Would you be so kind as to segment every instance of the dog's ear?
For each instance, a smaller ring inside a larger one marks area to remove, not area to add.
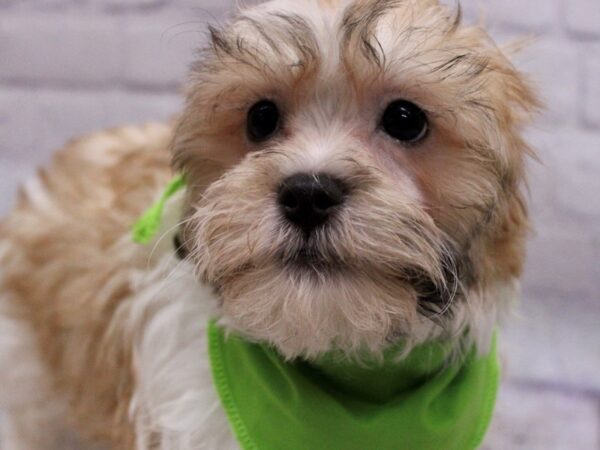
[[[489,57],[489,66],[493,75],[497,98],[509,107],[506,111],[509,115],[508,119],[518,126],[526,124],[536,117],[544,107],[528,76],[514,66],[512,61],[514,57],[530,44],[531,40],[519,39],[502,46],[494,47]]]
[[[544,108],[527,76],[514,66],[510,58],[520,51],[527,42],[519,41],[508,46],[498,47],[491,43],[487,57],[489,73],[488,83],[489,91],[493,99],[493,103],[498,125],[502,132],[497,145],[504,147],[505,160],[501,174],[501,191],[499,195],[493,226],[489,227],[489,233],[484,241],[483,262],[484,278],[506,281],[519,278],[523,270],[526,242],[531,231],[526,196],[527,190],[526,169],[527,163],[531,160],[537,161],[537,156],[523,136],[523,130],[539,113]]]
[[[502,144],[506,150],[506,164],[501,181],[502,190],[500,194],[496,214],[495,226],[490,227],[490,234],[487,239],[485,256],[490,275],[496,280],[507,281],[521,276],[525,259],[526,241],[531,231],[526,196],[527,190],[526,169],[527,163],[531,160],[538,161],[537,155],[523,136],[523,128],[536,117],[541,108],[541,103],[526,77],[516,69],[504,55],[499,53],[493,62],[494,68],[495,95],[498,96],[497,109],[496,113],[503,132]]]
[[[491,277],[495,280],[507,281],[513,279],[518,279],[522,274],[525,258],[525,250],[527,238],[530,232],[530,228],[526,203],[522,192],[518,188],[508,194],[505,204],[499,211],[498,224],[494,229],[488,243],[488,251],[486,252],[487,264]]]

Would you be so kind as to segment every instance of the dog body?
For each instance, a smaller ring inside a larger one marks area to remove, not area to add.
[[[472,348],[485,355],[498,320],[509,310],[521,270],[528,225],[523,197],[524,159],[529,152],[520,130],[538,104],[526,82],[480,28],[461,26],[460,16],[435,1],[295,1],[275,0],[244,11],[226,30],[211,29],[211,45],[191,73],[187,107],[176,126],[156,125],[107,131],[71,144],[21,192],[17,207],[0,227],[0,405],[8,411],[6,450],[61,448],[65,433],[115,449],[226,449],[238,447],[212,382],[205,332],[210,319],[248,339],[269,344],[286,359],[311,359],[335,349],[351,357],[366,351],[376,355],[401,339],[407,348],[436,339],[453,343],[453,358]],[[185,175],[187,191],[169,201],[161,231],[152,246],[139,246],[131,238],[130,228],[177,171]],[[179,235],[186,256],[179,260],[172,241]]]
[[[8,412],[4,449],[47,449],[80,448],[81,441],[108,443],[111,448],[135,449],[134,438],[138,436],[137,448],[193,449],[200,448],[225,449],[237,447],[212,384],[206,346],[206,328],[210,317],[216,317],[217,302],[211,290],[197,283],[192,264],[178,260],[171,244],[181,212],[181,198],[168,205],[162,242],[148,249],[133,243],[129,229],[171,175],[167,149],[172,131],[167,125],[149,125],[142,128],[127,128],[99,134],[74,143],[58,155],[52,167],[23,188],[19,206],[5,224],[6,235],[14,238],[2,241],[4,267],[16,269],[4,271],[4,282],[22,280],[23,285],[11,291],[26,290],[19,299],[2,296],[0,321],[2,405]],[[37,263],[25,281],[17,258],[28,258],[35,252]],[[46,281],[57,276],[55,269],[71,280],[54,284]],[[153,440],[156,428],[163,430],[158,448]],[[53,337],[69,334],[70,346]],[[52,239],[42,244],[45,254],[40,256],[40,239]],[[128,169],[145,178],[129,178]],[[28,235],[28,245],[16,234]],[[124,174],[121,181],[114,170]]]

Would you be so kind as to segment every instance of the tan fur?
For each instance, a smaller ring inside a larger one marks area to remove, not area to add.
[[[270,342],[287,357],[311,357],[336,347],[352,354],[365,348],[378,353],[399,336],[414,344],[433,338],[454,339],[460,347],[465,332],[481,327],[487,337],[508,301],[496,298],[499,286],[511,286],[521,274],[528,223],[523,194],[525,157],[531,152],[520,133],[539,103],[526,82],[481,28],[462,26],[459,15],[433,0],[364,0],[358,1],[306,0],[311,13],[304,18],[295,3],[281,1],[251,9],[229,27],[211,30],[211,45],[191,73],[187,106],[173,133],[170,126],[151,125],[103,132],[69,145],[39,177],[39,186],[22,190],[16,210],[0,226],[2,278],[0,291],[15,307],[14,320],[32,326],[55,393],[68,400],[68,424],[93,439],[111,444],[114,449],[133,449],[136,438],[128,411],[136,381],[132,364],[132,337],[126,321],[134,289],[128,274],[134,267],[143,271],[151,250],[132,244],[128,230],[172,175],[167,148],[172,138],[172,164],[188,181],[185,240],[200,279],[218,291],[223,323],[250,338]],[[301,171],[331,173],[352,183],[352,197],[332,225],[312,238],[325,263],[344,267],[338,273],[302,274],[283,270],[280,262],[302,246],[301,236],[282,222],[274,200],[277,187],[285,177]],[[384,106],[398,97],[419,103],[430,115],[431,135],[417,148],[404,148],[376,128]],[[248,108],[265,97],[279,103],[286,119],[279,135],[263,145],[249,143],[244,132]],[[433,317],[422,314],[419,302],[427,281],[449,297]]]
[[[67,397],[69,406],[68,423],[83,431],[86,436],[114,443],[114,448],[131,449],[134,438],[128,420],[129,401],[134,383],[131,370],[131,344],[122,325],[114,321],[118,319],[117,310],[124,307],[131,293],[130,281],[125,276],[133,265],[142,268],[147,261],[129,239],[129,229],[144,208],[170,177],[167,147],[171,134],[170,126],[149,125],[141,128],[125,128],[95,135],[73,143],[57,155],[50,167],[40,172],[40,187],[21,190],[16,208],[0,229],[2,240],[10,243],[2,259],[3,276],[2,292],[8,292],[19,305],[15,319],[33,324],[43,358],[48,367],[54,389]]]

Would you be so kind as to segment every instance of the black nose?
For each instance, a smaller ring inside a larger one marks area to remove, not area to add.
[[[326,222],[334,208],[342,204],[345,198],[347,190],[341,181],[327,174],[296,174],[284,180],[279,188],[278,197],[279,204],[286,218],[299,227],[308,235],[315,229]]]

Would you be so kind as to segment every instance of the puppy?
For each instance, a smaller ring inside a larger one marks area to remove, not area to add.
[[[113,449],[231,449],[243,446],[215,385],[208,328],[272,352],[282,364],[309,363],[334,353],[345,361],[380,360],[401,343],[393,363],[400,365],[417,349],[434,342],[445,345],[445,364],[490,355],[497,321],[511,308],[523,263],[528,221],[523,192],[525,159],[532,154],[521,132],[539,105],[527,81],[481,28],[463,25],[460,14],[434,0],[275,0],[242,10],[225,28],[209,28],[210,43],[193,67],[187,89],[187,106],[175,124],[119,128],[72,142],[20,192],[17,206],[0,227],[0,405],[7,413],[3,450],[64,448],[64,436]],[[149,246],[134,243],[130,230],[176,173],[184,176],[186,187],[166,202],[159,231]]]

